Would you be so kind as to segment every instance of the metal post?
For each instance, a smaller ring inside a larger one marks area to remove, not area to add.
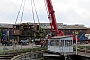
[[[9,27],[8,30],[8,34],[7,32],[8,36],[8,42],[9,40]]]
[[[33,60],[32,55],[32,50],[31,52],[31,60]],[[32,40],[32,48],[33,50],[33,41],[35,40]]]
[[[13,44],[13,51],[14,49],[14,42]]]
[[[21,50],[22,48],[22,42],[21,44]]]
[[[62,53],[64,56],[63,49],[63,43],[62,46]]]
[[[77,33],[76,35],[76,56],[77,54]]]
[[[33,39],[32,41],[32,50],[33,48]]]
[[[15,47],[14,43],[15,45],[14,40],[15,39],[12,39],[13,41],[12,40],[13,44],[13,51],[14,49],[14,45]]]
[[[86,55],[86,46],[85,48],[85,57]]]
[[[33,48],[33,42],[32,44],[32,50]]]
[[[5,53],[5,42],[4,45],[4,49],[3,47],[4,51],[4,55]]]

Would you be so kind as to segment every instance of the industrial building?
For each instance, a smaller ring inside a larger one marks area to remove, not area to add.
[[[74,34],[76,33],[74,32],[78,32],[78,37],[83,33],[90,34],[90,28],[86,27],[84,26],[86,25],[81,25],[77,24],[73,25],[69,25],[61,23],[58,23],[58,27],[60,31],[61,29],[63,31],[65,35]],[[6,36],[6,40],[15,39],[19,38],[17,37],[19,36],[16,37],[12,35],[13,25],[14,24],[10,24],[0,23],[0,28],[1,30],[5,30],[8,31],[7,35]],[[49,34],[51,30],[50,28],[50,24],[48,23],[40,23],[40,26],[46,30],[46,34]],[[30,23],[28,24],[32,24],[34,23]]]

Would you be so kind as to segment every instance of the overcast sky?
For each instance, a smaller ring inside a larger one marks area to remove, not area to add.
[[[56,19],[58,23],[61,23],[69,25],[80,24],[80,25],[82,24],[88,27],[90,27],[90,20],[89,22],[90,18],[90,0],[52,0],[52,3],[55,11]],[[0,0],[0,23],[15,23],[16,17],[18,15],[18,11],[19,11],[22,0]],[[47,13],[45,5],[44,0],[34,0],[35,2],[36,8],[38,13],[39,19],[41,23],[44,22],[48,22],[49,24],[49,21],[47,17],[48,16]],[[26,0],[25,2],[24,15],[22,20],[24,20],[21,22],[34,22],[32,17],[32,11],[31,4],[31,0]],[[21,17],[21,13],[20,13],[17,23],[20,23]],[[35,16],[35,20],[36,20],[35,22],[38,22],[36,17],[36,13]],[[22,7],[20,11],[22,12],[23,8],[22,10]],[[24,6],[24,3],[23,4]]]

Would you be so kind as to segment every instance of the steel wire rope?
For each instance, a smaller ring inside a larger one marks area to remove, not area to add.
[[[24,3],[22,13],[20,24],[22,21],[23,14],[24,10],[25,2],[27,0],[24,0]]]
[[[34,10],[33,5],[33,1],[31,0],[31,3],[32,11],[34,23],[35,25],[35,20],[34,13],[33,8]],[[36,37],[36,33],[34,31],[34,37]]]
[[[16,23],[20,12],[23,2],[23,0],[22,0],[19,11],[18,12],[15,22],[16,25]]]
[[[34,13],[33,9],[33,5],[32,4],[33,3],[32,0],[31,1],[31,2],[32,11],[34,23],[35,23]]]
[[[40,24],[40,23],[38,15],[35,4],[34,0],[33,1],[33,2],[36,14],[38,20],[39,26]]]

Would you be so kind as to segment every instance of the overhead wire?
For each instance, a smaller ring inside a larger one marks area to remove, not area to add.
[[[20,24],[22,22],[23,12],[24,12],[25,2],[27,0],[24,0],[24,3],[22,12]]]
[[[21,8],[23,3],[23,0],[22,0],[19,11],[18,10],[18,14],[16,18],[15,23],[16,24],[18,17],[20,13]]]

